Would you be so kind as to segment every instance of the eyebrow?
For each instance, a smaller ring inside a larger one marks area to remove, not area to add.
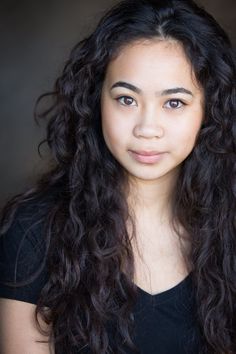
[[[171,94],[182,93],[188,94],[189,95],[194,96],[192,92],[182,87],[176,87],[174,88],[166,89],[160,92],[157,92],[158,95],[163,96]],[[123,81],[119,81],[112,85],[111,90],[116,87],[123,87],[133,91],[139,94],[143,93],[142,92],[142,90],[132,84]]]

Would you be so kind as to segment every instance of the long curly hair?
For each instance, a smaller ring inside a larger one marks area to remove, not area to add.
[[[34,186],[8,201],[2,210],[1,225],[1,234],[5,233],[12,223],[19,207],[30,201],[42,200],[40,210],[46,212],[36,217],[36,223],[43,222],[46,247],[44,262],[47,266],[49,277],[41,292],[35,315],[40,314],[50,326],[50,339],[55,343],[56,353],[72,354],[77,347],[94,354],[113,353],[124,353],[122,343],[135,350],[135,346],[132,340],[133,318],[132,311],[138,290],[133,282],[134,272],[134,259],[130,240],[135,237],[135,225],[123,191],[128,187],[127,178],[122,168],[109,151],[102,136],[100,111],[100,94],[108,63],[128,44],[136,40],[153,38],[174,39],[182,43],[185,53],[191,64],[198,82],[204,90],[204,119],[194,149],[181,165],[173,200],[173,226],[177,220],[191,237],[191,250],[188,258],[193,267],[193,277],[198,316],[203,342],[201,353],[236,353],[236,156],[236,68],[235,53],[227,35],[211,15],[191,0],[125,0],[115,5],[102,17],[93,33],[78,43],[72,50],[64,68],[52,91],[41,95],[36,103],[36,120],[48,119],[46,139],[39,144],[47,143],[51,153],[51,164],[47,172],[41,174]],[[113,350],[110,345],[107,327],[108,323],[113,323],[116,329]],[[39,105],[49,95],[52,101],[40,111]],[[44,195],[51,196],[54,189],[54,197],[45,202]],[[131,222],[131,233],[127,231],[127,221]]]

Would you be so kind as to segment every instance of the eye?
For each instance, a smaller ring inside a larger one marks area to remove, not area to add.
[[[168,101],[167,101],[165,105],[164,106],[169,109],[169,108],[172,109],[178,109],[182,107],[183,105],[187,105],[181,100],[177,99],[172,99]]]
[[[126,106],[132,106],[135,105],[131,103],[135,103],[135,101],[132,97],[128,96],[121,96],[115,99],[123,105]]]

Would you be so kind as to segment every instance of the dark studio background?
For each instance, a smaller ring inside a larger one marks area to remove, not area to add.
[[[84,1],[76,0],[43,0],[39,1],[33,0],[0,0],[0,37],[1,41],[0,60],[0,174],[0,201],[1,205],[13,195],[22,191],[27,187],[33,184],[38,172],[43,171],[47,166],[45,143],[41,150],[45,158],[41,160],[37,151],[38,144],[45,136],[45,126],[38,127],[33,118],[33,112],[35,101],[40,94],[51,90],[55,79],[62,69],[72,47],[76,42],[92,31],[104,11],[118,1],[110,0],[88,0]],[[202,4],[218,21],[229,34],[234,46],[236,46],[236,0],[199,0],[198,3]]]

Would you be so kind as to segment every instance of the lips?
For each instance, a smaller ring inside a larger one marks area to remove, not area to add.
[[[163,152],[153,151],[142,151],[144,150],[138,151],[134,151],[130,150],[133,152],[139,155],[147,156],[151,156],[160,154]]]
[[[164,152],[152,151],[145,151],[141,150],[135,151],[130,150],[129,152],[132,158],[139,162],[146,164],[151,164],[155,163],[159,161],[163,158]]]

